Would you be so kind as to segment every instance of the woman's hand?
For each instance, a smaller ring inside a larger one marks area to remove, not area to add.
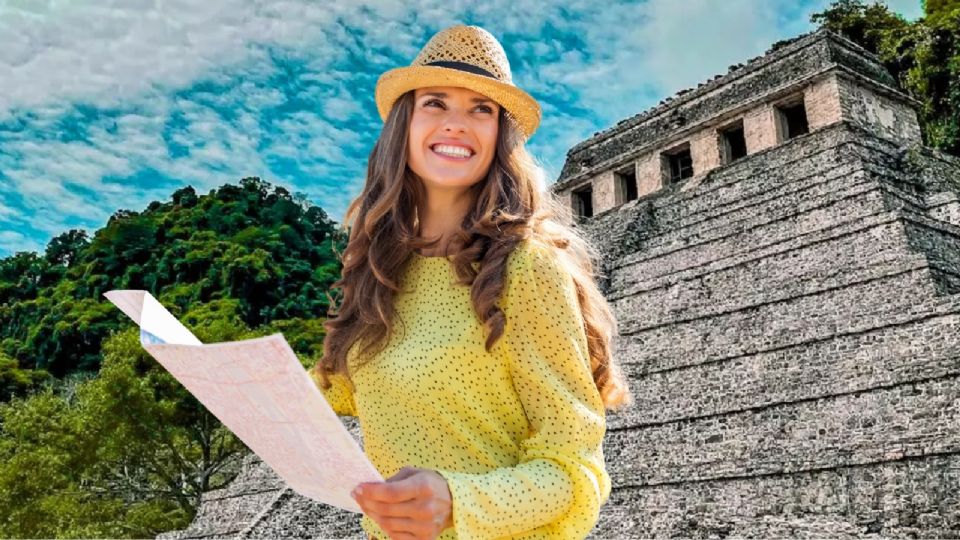
[[[364,513],[372,519],[394,540],[434,540],[447,528],[453,526],[452,513],[452,496],[446,481],[438,472],[428,469],[406,466],[384,482],[364,483],[358,485],[351,494],[360,506]],[[362,488],[362,493],[357,492]]]

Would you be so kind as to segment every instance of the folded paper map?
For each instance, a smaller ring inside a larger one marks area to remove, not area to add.
[[[358,483],[385,481],[330,406],[281,334],[233,342],[203,344],[148,292],[139,290],[113,290],[103,294],[140,326],[141,345],[216,417],[280,476],[295,491],[309,498],[360,514],[361,509],[349,494]]]

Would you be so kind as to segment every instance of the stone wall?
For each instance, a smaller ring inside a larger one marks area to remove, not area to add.
[[[890,139],[900,140],[906,143],[921,143],[920,129],[915,112],[903,95],[891,92],[882,92],[860,83],[858,79],[847,75],[840,78],[838,92],[843,119],[863,126],[872,132]]]

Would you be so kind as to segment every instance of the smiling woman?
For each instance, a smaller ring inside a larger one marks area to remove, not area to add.
[[[628,406],[633,400],[610,348],[617,321],[593,279],[596,251],[563,222],[569,217],[557,200],[540,192],[538,169],[524,144],[540,124],[540,107],[533,98],[513,85],[505,53],[495,38],[482,28],[460,25],[437,33],[410,66],[389,71],[379,79],[375,98],[385,125],[370,155],[364,190],[348,207],[349,241],[343,255],[343,277],[333,285],[344,292],[335,316],[327,321],[323,355],[311,372],[337,414],[359,416],[366,453],[387,482],[361,484],[352,494],[363,511],[362,528],[374,539],[584,538],[595,525],[612,488],[604,463],[605,410]]]

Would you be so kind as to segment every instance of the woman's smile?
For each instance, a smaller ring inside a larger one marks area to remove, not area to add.
[[[470,149],[462,146],[445,144],[440,143],[431,146],[432,153],[444,160],[448,160],[458,162],[465,162],[470,160],[474,154]]]

